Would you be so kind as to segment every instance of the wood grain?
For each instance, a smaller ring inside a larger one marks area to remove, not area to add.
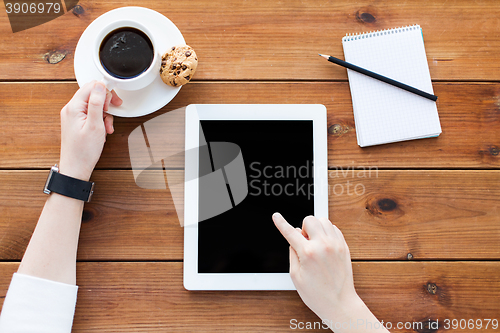
[[[282,332],[295,331],[290,328],[290,320],[295,319],[299,322],[319,322],[318,317],[304,305],[295,291],[188,292],[184,289],[182,283],[182,263],[86,263],[77,264],[78,300],[73,328],[73,332],[229,332]],[[412,326],[438,320],[440,331],[459,332],[460,330],[445,330],[446,320],[460,319],[499,319],[500,307],[498,300],[500,289],[500,262],[354,262],[353,269],[355,284],[359,295],[378,318],[393,325],[391,332],[435,332],[435,330]],[[5,295],[12,274],[17,268],[17,263],[0,263],[0,297]],[[415,329],[397,330],[397,322],[408,323]],[[482,332],[496,332],[491,326],[486,330],[484,321]],[[316,330],[302,330],[311,332]]]
[[[146,0],[140,2],[140,6],[151,8],[165,15],[173,21],[183,34],[186,42],[196,50],[200,60],[195,80],[346,80],[346,70],[325,61],[317,56],[318,52],[343,58],[341,38],[348,33],[358,33],[417,24],[422,26],[431,77],[435,80],[498,80],[500,73],[497,56],[500,52],[500,44],[498,20],[500,8],[495,0],[474,1],[462,0],[450,2],[445,0],[429,0],[414,2],[403,2],[343,1],[327,2],[318,0],[312,1],[244,1],[230,0],[222,3],[210,1],[172,2]],[[73,62],[76,45],[85,28],[95,19],[109,10],[124,6],[137,6],[138,2],[129,0],[115,1],[98,1],[82,0],[78,8],[57,19],[37,27],[13,34],[5,10],[0,10],[0,80],[61,80],[74,79]]]
[[[415,260],[460,259],[500,259],[499,211],[500,207],[500,171],[392,171],[380,170],[330,170],[329,188],[330,218],[343,232],[350,248],[353,260],[406,260],[409,254]],[[92,178],[97,184],[93,201],[85,206],[78,255],[79,260],[181,260],[183,256],[183,234],[170,193],[165,190],[155,190],[140,188],[136,185],[131,171],[95,171]],[[28,243],[46,197],[41,191],[48,172],[43,171],[1,171],[0,176],[0,240],[0,260],[20,260]],[[178,178],[183,180],[182,171],[176,171]]]
[[[375,166],[379,168],[500,168],[500,133],[497,129],[500,125],[500,84],[448,83],[435,83],[435,92],[439,96],[438,107],[443,133],[437,138],[418,140],[364,148],[357,145],[351,98],[347,83],[261,83],[192,83],[182,88],[176,98],[159,112],[139,118],[115,118],[115,133],[109,136],[101,159],[97,166],[101,169],[130,168],[128,137],[132,131],[143,123],[165,112],[196,103],[228,103],[324,104],[328,111],[328,129],[329,167],[344,166]],[[2,132],[0,139],[0,168],[47,168],[59,159],[60,133],[59,111],[71,98],[78,86],[73,83],[2,83],[0,87],[0,120]]]

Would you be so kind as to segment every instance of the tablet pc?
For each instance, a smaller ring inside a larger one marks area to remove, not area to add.
[[[326,108],[322,105],[189,105],[186,110],[186,147],[184,207],[184,287],[188,290],[295,290],[289,274],[289,245],[276,228],[272,220],[272,213],[280,212],[293,226],[300,227],[305,216],[328,217],[327,131],[326,120]]]

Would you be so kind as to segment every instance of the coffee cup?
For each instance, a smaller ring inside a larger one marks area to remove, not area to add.
[[[102,76],[101,80],[106,86],[108,90],[112,90],[116,88],[127,90],[138,90],[144,88],[153,82],[159,73],[160,65],[160,55],[157,50],[155,40],[149,29],[139,22],[132,20],[118,20],[110,23],[96,35],[94,44],[93,57],[95,65]]]

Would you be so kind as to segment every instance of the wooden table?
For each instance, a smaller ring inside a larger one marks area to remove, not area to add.
[[[434,332],[432,328],[395,329],[397,323],[439,321],[439,331],[444,331],[447,320],[483,320],[483,332],[497,332],[484,319],[500,319],[500,59],[500,3],[496,1],[345,1],[308,0],[264,1],[96,1],[84,0],[68,13],[43,25],[13,34],[3,6],[0,14],[0,294],[3,299],[13,273],[17,269],[46,197],[41,190],[50,166],[58,161],[60,140],[59,111],[77,89],[73,68],[75,46],[82,32],[97,17],[112,9],[129,5],[147,6],[169,17],[183,33],[187,43],[196,49],[200,62],[194,81],[185,86],[171,103],[153,115],[133,119],[115,118],[115,134],[110,136],[92,179],[99,185],[93,201],[85,206],[78,257],[78,301],[74,324],[74,332],[252,332],[319,331],[290,329],[292,318],[302,323],[320,321],[301,301],[296,292],[188,292],[182,286],[183,237],[169,191],[145,190],[135,185],[128,154],[127,137],[134,128],[157,115],[193,103],[319,103],[327,106],[330,185],[363,184],[363,194],[333,193],[329,197],[330,218],[343,231],[352,254],[355,284],[358,292],[379,319],[393,324],[393,331]],[[410,141],[362,149],[357,145],[350,93],[345,70],[318,57],[317,52],[343,57],[341,39],[346,33],[371,31],[418,23],[422,29],[443,132],[438,138]],[[359,179],[357,170],[372,167],[372,175]]]

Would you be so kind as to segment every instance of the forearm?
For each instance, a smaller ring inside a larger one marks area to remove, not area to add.
[[[325,318],[322,318],[323,322],[327,324],[334,333],[367,333],[371,332],[376,333],[382,333],[389,332],[372,313],[360,298],[357,295],[356,297],[342,304],[342,308],[335,311]]]
[[[52,193],[46,202],[36,227],[20,265],[18,273],[29,275],[69,284],[76,284],[76,256],[84,202],[63,196],[56,193]]]

